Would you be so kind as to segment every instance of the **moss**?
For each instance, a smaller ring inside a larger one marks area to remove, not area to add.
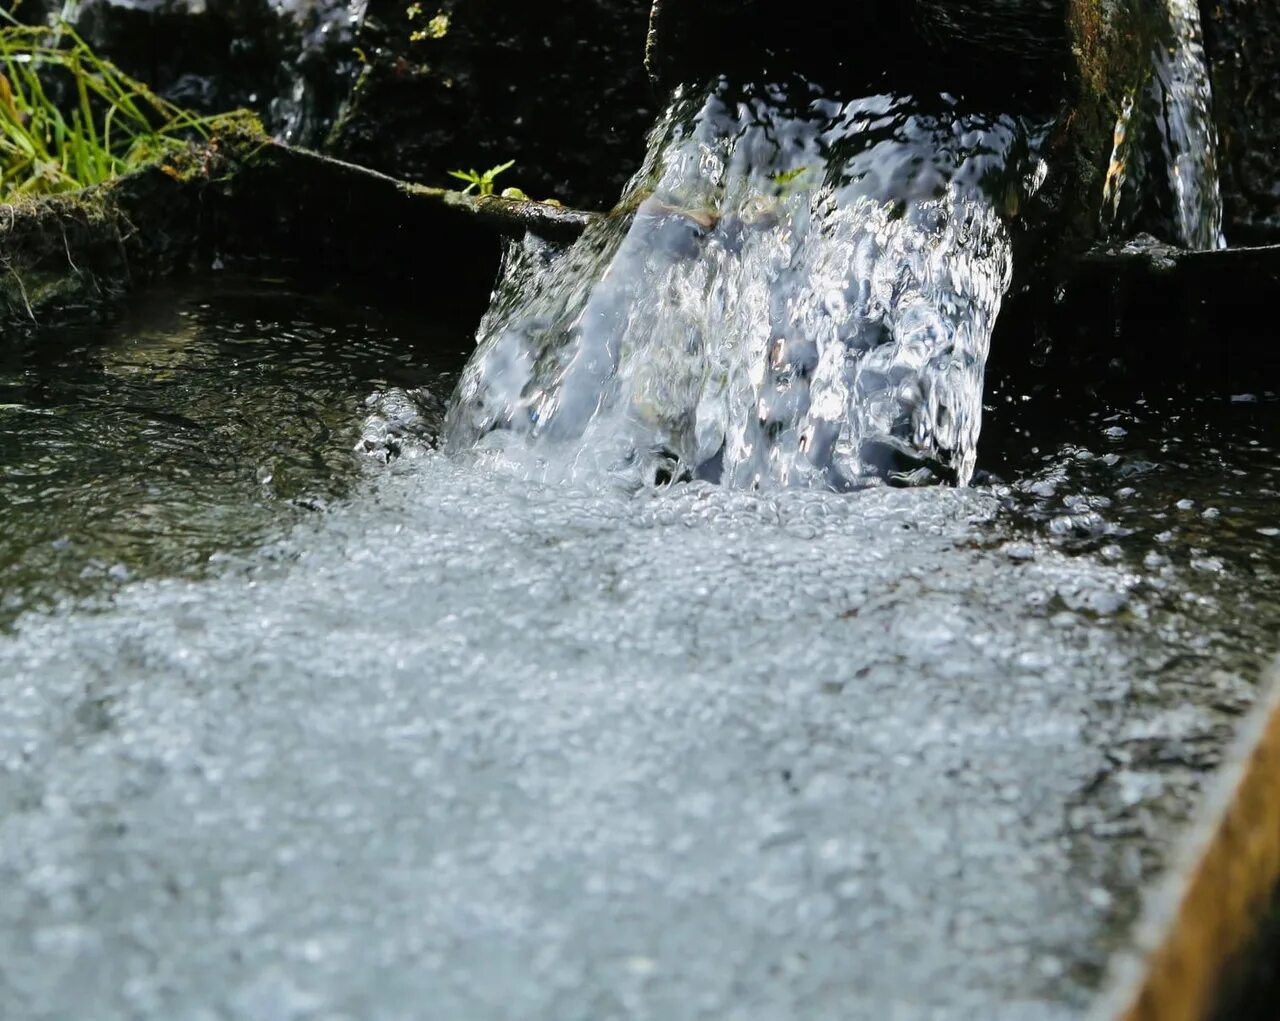
[[[267,139],[256,120],[228,118],[210,142],[165,152],[149,164],[113,180],[76,191],[41,197],[23,197],[0,208],[0,326],[46,321],[103,307],[134,285],[190,263],[202,240],[205,198],[211,187],[232,179]]]
[[[1118,122],[1127,99],[1141,89],[1151,72],[1150,56],[1155,37],[1152,18],[1142,13],[1137,0],[1071,0],[1067,9],[1074,67],[1072,108],[1057,139],[1057,159],[1066,165],[1074,182],[1073,208],[1068,210],[1070,234],[1087,241],[1099,233],[1099,215]]]
[[[50,309],[92,304],[112,289],[112,282],[127,276],[127,268],[122,267],[124,246],[132,227],[105,187],[93,187],[80,192],[51,197],[25,198],[0,208],[0,240],[5,254],[0,260],[0,323],[34,322]],[[102,270],[110,262],[124,271],[103,275]]]

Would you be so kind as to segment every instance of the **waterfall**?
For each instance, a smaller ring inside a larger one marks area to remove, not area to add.
[[[639,483],[693,475],[740,487],[811,486],[842,488],[888,477],[914,482],[943,476],[964,485],[975,467],[985,363],[993,325],[1012,274],[1009,220],[1044,178],[1031,129],[1017,118],[969,113],[947,95],[930,104],[892,94],[835,102],[801,81],[741,89],[722,81],[701,94],[679,91],[651,136],[648,156],[617,209],[562,254],[530,240],[513,247],[450,413],[445,435],[452,448],[498,448],[540,477],[564,479],[602,471]]]
[[[1223,210],[1217,166],[1217,133],[1212,111],[1211,87],[1204,50],[1200,14],[1196,0],[1165,0],[1169,29],[1158,45],[1154,63],[1159,97],[1158,115],[1163,152],[1173,204],[1172,215],[1178,241],[1188,247],[1204,250],[1226,247],[1223,232]]]
[[[1143,226],[1161,235],[1163,240],[1200,251],[1224,248],[1223,209],[1217,162],[1218,141],[1212,106],[1212,91],[1205,54],[1199,9],[1195,0],[1162,0],[1151,6],[1153,46],[1148,75],[1125,100],[1118,119],[1104,203],[1104,217],[1111,232],[1123,234]]]

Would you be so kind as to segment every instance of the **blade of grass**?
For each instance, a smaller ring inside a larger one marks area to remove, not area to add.
[[[0,11],[0,202],[6,195],[66,190],[99,182],[128,170],[133,165],[184,144],[188,140],[209,137],[211,118],[191,113],[166,100],[97,55],[69,25],[50,30],[19,25],[6,11]],[[51,96],[69,96],[71,109],[61,109]]]

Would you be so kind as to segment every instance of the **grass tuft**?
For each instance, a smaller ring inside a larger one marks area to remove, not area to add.
[[[66,192],[105,181],[184,146],[191,139],[207,139],[214,118],[192,114],[163,99],[95,53],[71,27],[63,25],[53,29],[22,25],[0,10],[0,203],[24,196]]]

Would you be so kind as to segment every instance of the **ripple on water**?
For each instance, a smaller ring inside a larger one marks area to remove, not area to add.
[[[296,287],[227,276],[155,290],[137,300],[120,322],[105,326],[44,330],[4,339],[0,360],[0,627],[30,606],[48,606],[64,595],[98,595],[130,577],[203,570],[211,557],[252,549],[307,513],[346,493],[362,471],[353,455],[360,403],[374,386],[420,384],[427,403],[420,416],[431,421],[431,393],[445,394],[451,384],[436,356],[443,339],[462,341],[465,327],[424,331],[421,323],[315,295]]]

